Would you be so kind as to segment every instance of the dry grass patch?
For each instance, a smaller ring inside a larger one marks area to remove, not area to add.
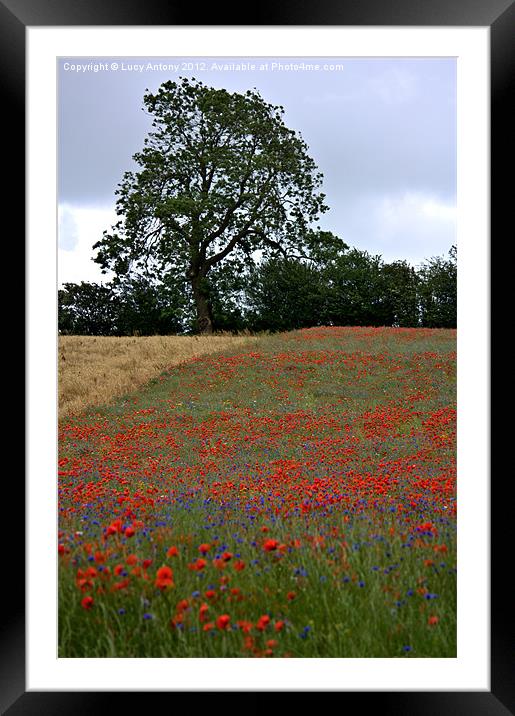
[[[60,336],[58,346],[58,381],[59,417],[62,418],[81,411],[89,406],[109,403],[118,396],[138,388],[170,366],[179,364],[197,356],[254,345],[261,339],[257,337],[245,336],[218,335],[208,336],[97,337],[93,336]]]

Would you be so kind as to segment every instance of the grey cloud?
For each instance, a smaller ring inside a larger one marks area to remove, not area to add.
[[[59,179],[59,200],[77,205],[104,205],[115,202],[114,192],[124,172],[134,168],[131,156],[141,149],[152,120],[140,109],[146,87],[154,91],[164,80],[193,75],[209,85],[235,91],[256,87],[267,101],[284,106],[286,124],[302,134],[324,178],[324,190],[331,210],[322,218],[327,227],[345,238],[360,224],[360,232],[372,252],[378,249],[376,234],[367,231],[367,222],[358,220],[361,205],[373,213],[384,197],[399,197],[408,191],[431,196],[446,204],[454,204],[456,192],[456,64],[454,59],[369,59],[341,58],[344,69],[338,72],[178,72],[162,71],[134,73],[106,72],[76,74],[63,71],[63,59],[59,75]],[[156,63],[170,58],[151,58]],[[310,63],[325,59],[309,58]],[[209,67],[209,58],[193,58],[204,60]],[[137,58],[141,64],[148,58]],[[215,58],[220,65],[225,59]]]

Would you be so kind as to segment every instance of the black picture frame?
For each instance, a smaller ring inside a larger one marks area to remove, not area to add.
[[[381,0],[318,0],[310,3],[288,0],[273,6],[261,2],[244,17],[242,5],[232,7],[230,3],[205,5],[200,14],[198,6],[167,0],[88,0],[0,0],[0,75],[3,101],[4,145],[11,155],[4,166],[9,167],[9,180],[4,187],[4,204],[17,218],[15,239],[23,247],[20,235],[25,214],[25,32],[27,27],[46,26],[158,25],[183,26],[275,25],[418,26],[478,26],[490,28],[491,118],[491,263],[499,253],[512,223],[513,183],[509,178],[514,166],[512,128],[513,121],[508,104],[514,93],[514,56],[515,4],[512,0],[395,0],[387,3]],[[339,694],[342,709],[379,709],[381,714],[443,716],[450,714],[503,716],[515,712],[515,680],[513,598],[508,587],[509,571],[505,562],[504,545],[511,545],[508,529],[510,504],[504,496],[504,487],[491,470],[491,691],[403,692],[344,692]],[[0,708],[10,716],[22,714],[91,714],[117,708],[133,711],[149,708],[148,699],[166,694],[130,693],[125,706],[121,707],[120,692],[25,692],[25,589],[19,569],[18,579],[9,581],[9,609],[4,609],[0,637]],[[25,505],[25,486],[20,479],[11,481],[8,499],[12,505]],[[254,710],[273,707],[265,692],[241,700],[243,707]],[[210,709],[223,701],[215,694],[199,691],[193,701],[194,709],[203,700]],[[504,283],[499,277],[491,290],[491,333],[499,316],[493,309],[496,299],[495,287]],[[23,550],[23,534],[19,526],[15,539],[17,567]],[[501,445],[502,432],[491,432],[491,456],[496,444]],[[176,693],[165,711],[177,710]],[[283,699],[275,697],[274,702],[280,709]]]

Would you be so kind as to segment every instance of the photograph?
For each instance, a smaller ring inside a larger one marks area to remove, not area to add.
[[[65,658],[457,658],[457,286],[459,249],[456,236],[457,65],[455,57],[69,57],[57,60],[58,236],[58,656]]]
[[[491,280],[496,251],[508,233],[510,147],[514,0],[379,4],[374,0],[261,9],[252,23],[223,7],[199,17],[198,8],[156,0],[37,4],[32,0],[0,0],[0,70],[8,119],[5,207],[25,220],[26,480],[9,479],[9,507],[19,514],[25,570],[8,582],[11,607],[4,616],[0,655],[0,711],[8,716],[87,714],[108,708],[176,710],[183,693],[211,706],[225,692],[249,709],[269,709],[276,694],[338,693],[344,708],[370,707],[394,715],[508,716],[515,709],[510,594],[505,582],[509,518],[503,473],[492,467],[499,432],[490,428],[491,339],[497,282]]]

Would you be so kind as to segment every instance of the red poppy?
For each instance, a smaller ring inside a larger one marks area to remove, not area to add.
[[[256,624],[256,628],[261,631],[264,631],[270,622],[270,617],[266,614],[261,616],[258,620]]]
[[[205,554],[211,549],[211,545],[206,543],[204,543],[199,546],[199,551],[202,553],[200,554]]]
[[[296,597],[296,593],[292,591],[289,591],[286,596],[288,597],[286,598],[290,601],[294,600]]]
[[[285,625],[285,622],[281,620],[278,620],[274,625],[274,629],[277,633],[278,632],[282,631]]]
[[[135,532],[134,528],[129,526],[129,527],[126,528],[124,533],[126,537],[130,538],[130,537],[134,536]]]
[[[81,590],[83,592],[90,590],[93,586],[93,582],[87,578],[81,577],[76,580],[76,584]]]
[[[174,586],[173,577],[173,573],[171,569],[167,566],[163,566],[158,569],[156,575],[155,586],[160,589],[164,589]]]
[[[134,554],[129,554],[126,560],[126,564],[132,566],[136,564],[137,564],[138,559],[136,555]]]
[[[208,590],[205,592],[205,596],[207,599],[211,599],[215,598],[216,594],[217,593],[213,590]]]
[[[237,623],[243,633],[247,634],[251,631],[252,627],[253,627],[252,622],[245,620],[239,620]]]
[[[109,536],[117,533],[121,533],[122,529],[122,519],[117,519],[119,520],[115,520],[112,524],[108,526],[106,533]]]
[[[91,609],[94,603],[94,599],[90,596],[87,596],[82,599],[81,604],[82,607],[87,610]]]
[[[175,546],[171,546],[166,553],[168,557],[173,557],[178,556],[179,552],[178,548]]]
[[[252,636],[246,636],[244,640],[244,648],[250,650],[253,648],[254,644],[254,640]]]
[[[263,546],[264,550],[268,552],[276,550],[279,544],[277,540],[271,539],[269,539],[264,542]]]
[[[229,615],[225,614],[220,616],[219,616],[216,621],[216,625],[218,629],[222,630],[226,630],[230,625],[230,619]]]
[[[196,571],[200,571],[206,567],[207,563],[204,559],[198,558],[195,562],[188,564],[188,568],[191,570]]]
[[[146,569],[152,564],[152,559],[144,559],[142,563],[143,568]]]
[[[435,615],[431,615],[428,619],[428,625],[431,626],[435,626],[439,621],[439,617]]]
[[[127,578],[125,579],[120,581],[113,584],[112,589],[115,590],[119,590],[117,591],[124,589],[129,586],[130,582],[131,581]]]
[[[233,565],[235,570],[238,571],[242,571],[244,568],[245,570],[245,562],[241,561],[243,560],[237,560]]]

